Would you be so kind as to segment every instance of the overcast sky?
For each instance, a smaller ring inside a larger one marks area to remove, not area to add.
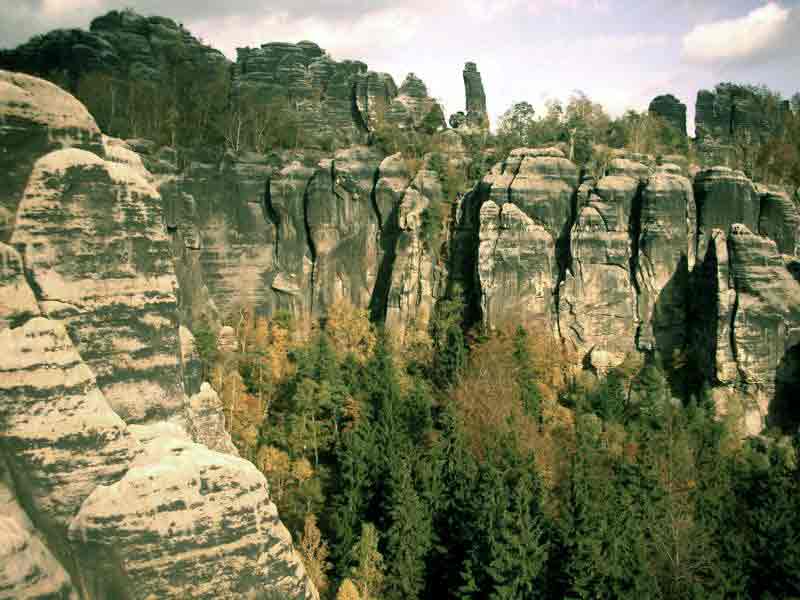
[[[190,31],[234,59],[236,46],[256,46],[269,41],[313,40],[329,51],[335,59],[353,58],[365,61],[371,69],[390,72],[399,84],[410,70],[425,80],[431,94],[442,100],[448,114],[464,107],[461,70],[465,61],[475,61],[481,71],[493,120],[514,101],[527,100],[539,108],[548,97],[566,98],[574,89],[583,90],[616,116],[628,108],[644,109],[654,95],[671,92],[688,104],[692,119],[697,90],[725,80],[769,85],[788,96],[800,89],[800,0],[421,0],[168,0],[0,0],[0,47],[13,47],[32,35],[59,27],[87,27],[92,18],[114,8],[131,7],[142,13],[169,16],[184,24]]]

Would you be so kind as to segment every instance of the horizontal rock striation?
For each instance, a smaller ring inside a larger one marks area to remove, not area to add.
[[[81,353],[95,373],[99,385],[117,412],[129,422],[163,417],[178,411],[183,402],[175,290],[176,282],[170,246],[163,223],[161,199],[142,169],[119,162],[109,161],[82,149],[59,149],[37,160],[20,204],[11,243],[23,250],[26,265],[43,314],[65,322]]]
[[[250,463],[240,458],[214,452],[201,445],[170,437],[159,437],[149,443],[121,480],[111,485],[98,487],[85,502],[70,527],[69,536],[74,543],[114,552],[115,563],[129,583],[135,598],[200,598],[243,597],[258,590],[280,594],[284,597],[296,599],[316,598],[317,594],[307,577],[299,557],[292,549],[289,533],[281,523],[274,505],[270,501],[264,476]],[[110,569],[96,575],[110,580],[119,575]]]
[[[88,114],[72,97],[35,78],[3,72],[0,81],[0,120],[47,141],[20,159],[28,168],[22,192],[12,198],[16,210],[9,244],[0,243],[0,498],[0,597],[73,599],[118,598],[248,597],[259,592],[293,598],[318,598],[269,497],[265,479],[251,464],[239,458],[224,425],[220,400],[208,385],[200,386],[196,344],[188,328],[180,327],[174,249],[178,242],[169,238],[170,212],[155,183],[174,184],[169,153],[157,152],[151,163],[164,168],[156,179],[146,170],[142,158],[127,143],[100,135]],[[198,231],[195,220],[183,228],[183,247],[199,246]],[[22,171],[0,171],[0,188],[13,191]],[[16,152],[13,137],[0,137],[2,156]],[[256,203],[264,224],[262,196]],[[182,536],[169,527],[182,522]],[[199,389],[188,401],[184,392]]]
[[[101,134],[94,120],[84,106],[69,94],[53,84],[24,74],[0,70],[0,169],[3,173],[3,185],[0,189],[0,242],[8,242],[13,229],[15,214],[36,160],[49,151],[67,146],[97,149],[101,144]]]

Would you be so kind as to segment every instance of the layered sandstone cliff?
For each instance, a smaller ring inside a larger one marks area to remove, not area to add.
[[[0,597],[93,599],[124,598],[246,597],[257,592],[276,592],[292,598],[313,598],[317,595],[272,504],[265,479],[252,464],[239,457],[224,427],[220,401],[207,385],[188,398],[198,385],[191,334],[180,322],[176,275],[163,198],[139,156],[121,141],[102,137],[84,107],[56,86],[28,76],[0,71],[0,156],[18,156],[18,164],[3,173],[4,207],[15,216],[8,224],[10,244],[0,244],[0,499],[3,509],[0,519]],[[29,137],[42,143],[16,144]]]

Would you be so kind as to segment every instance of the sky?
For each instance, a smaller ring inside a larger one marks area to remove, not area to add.
[[[336,59],[360,59],[373,70],[389,72],[398,84],[412,71],[427,83],[429,93],[443,102],[447,114],[464,109],[463,62],[475,61],[483,77],[492,122],[514,102],[526,100],[542,111],[547,98],[567,99],[575,90],[582,90],[616,117],[628,109],[644,110],[654,96],[670,92],[687,104],[692,126],[696,92],[724,80],[766,85],[788,96],[800,90],[800,0],[226,0],[15,0],[0,0],[0,47],[13,47],[35,34],[61,27],[87,27],[92,18],[112,9],[132,8],[145,15],[157,14],[174,18],[198,37],[235,60],[235,47],[255,46],[272,41],[314,40]]]

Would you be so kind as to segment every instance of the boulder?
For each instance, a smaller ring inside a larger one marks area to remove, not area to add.
[[[264,477],[250,462],[237,457],[212,451],[204,446],[176,438],[158,437],[149,443],[121,480],[111,485],[96,487],[70,525],[69,536],[73,542],[93,549],[94,553],[112,558],[105,564],[100,563],[98,577],[112,582],[122,572],[135,598],[196,598],[243,597],[258,592],[277,593],[286,598],[309,599],[319,598],[306,574],[299,555],[293,550],[289,533],[281,523],[270,499]]]

